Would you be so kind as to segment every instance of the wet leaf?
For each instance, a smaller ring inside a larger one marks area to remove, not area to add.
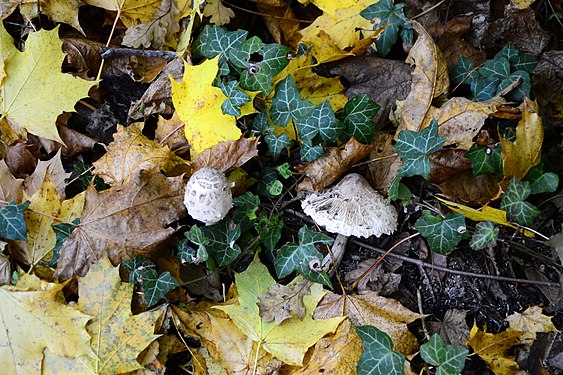
[[[478,223],[470,241],[470,247],[474,250],[481,250],[490,245],[492,246],[496,244],[498,234],[499,230],[492,222],[488,221],[484,221]]]
[[[430,211],[424,210],[421,217],[417,221],[414,226],[427,241],[432,250],[440,254],[447,254],[453,251],[462,238],[462,234],[466,229],[464,216],[458,213],[451,214],[444,217],[437,215],[435,216],[430,213]]]
[[[529,182],[525,181],[521,182],[514,178],[511,181],[500,202],[500,208],[506,211],[508,219],[516,222],[522,225],[529,226],[533,224],[533,222],[540,213],[540,211],[534,206],[524,200],[531,194],[531,187]]]
[[[365,326],[355,326],[356,330],[364,345],[364,351],[357,365],[357,373],[363,375],[373,374],[381,375],[385,374],[394,375],[404,374],[404,363],[405,359],[403,355],[393,350],[393,342],[389,336],[384,332],[373,326],[367,325]]]
[[[464,367],[467,355],[469,351],[467,349],[458,347],[451,345],[447,345],[439,335],[434,334],[427,343],[421,345],[420,352],[422,359],[429,364],[437,367],[436,375],[456,375],[462,372]]]

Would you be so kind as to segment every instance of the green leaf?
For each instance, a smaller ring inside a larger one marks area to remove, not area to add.
[[[282,193],[283,189],[283,184],[278,180],[274,180],[267,185],[267,189],[269,193],[273,196],[278,196]]]
[[[23,212],[27,209],[31,202],[27,201],[19,205],[12,201],[4,207],[0,207],[0,237],[9,240],[27,240],[27,228]]]
[[[319,133],[324,142],[335,142],[343,131],[343,126],[337,121],[329,101],[325,101],[318,105],[307,115],[305,119],[296,123],[299,135],[303,140],[312,140]]]
[[[510,42],[509,41],[502,49],[502,50],[497,53],[494,58],[496,59],[498,58],[502,58],[506,59],[512,66],[516,62],[520,53],[518,49]]]
[[[290,118],[296,120],[309,114],[313,110],[314,105],[306,100],[301,99],[300,92],[297,88],[293,79],[289,74],[285,79],[278,83],[275,90],[275,95],[272,100],[272,103],[269,114],[271,119],[276,125],[285,127],[289,122]]]
[[[541,212],[536,207],[529,203],[524,201],[531,194],[531,184],[527,181],[520,182],[517,178],[513,178],[503,196],[500,203],[500,209],[507,211],[507,218],[522,225],[528,226],[532,225],[535,219]]]
[[[211,241],[203,234],[203,231],[196,225],[192,225],[189,231],[183,235],[187,238],[180,241],[177,246],[178,251],[177,256],[182,264],[198,264],[207,261],[208,257],[207,247]],[[193,247],[189,246],[188,241],[195,244],[199,247],[195,250]]]
[[[434,118],[426,128],[421,131],[417,131],[404,130],[399,133],[397,142],[394,146],[403,163],[400,171],[403,176],[407,177],[409,176],[420,175],[427,179],[430,172],[430,161],[427,155],[438,150],[439,150],[446,140],[446,138],[438,135],[438,124]]]
[[[257,225],[257,231],[260,235],[260,241],[266,248],[271,255],[274,255],[275,248],[281,237],[281,233],[285,223],[281,219],[281,214],[272,216],[271,218],[264,215],[260,216],[259,221]]]
[[[80,218],[76,218],[72,223],[73,224],[65,223],[53,224],[52,227],[56,235],[56,243],[53,249],[53,255],[49,263],[49,267],[56,267],[60,250],[64,242],[70,235],[74,230],[80,222]]]
[[[470,87],[472,93],[474,97],[477,101],[485,101],[490,99],[494,97],[497,92],[498,85],[500,81],[498,78],[492,77],[482,77],[480,76],[472,82]]]
[[[508,77],[500,82],[497,89],[497,93],[503,90],[517,80],[519,80],[520,84],[510,91],[506,96],[507,99],[517,101],[522,101],[526,97],[530,96],[531,85],[530,78],[529,74],[525,71],[521,70],[513,73]]]
[[[442,254],[447,254],[454,250],[455,246],[459,243],[462,238],[462,234],[466,231],[465,221],[465,217],[458,213],[449,214],[445,218],[439,215],[433,216],[430,211],[424,210],[421,217],[417,220],[414,226],[425,238],[432,251]]]
[[[357,375],[400,375],[404,374],[404,365],[405,359],[403,355],[393,350],[393,343],[390,337],[386,333],[373,326],[368,325],[364,326],[355,326],[356,331],[362,341],[364,346],[364,350],[360,359],[357,365]]]
[[[405,25],[409,20],[404,14],[404,9],[405,4],[401,3],[394,5],[393,4],[392,0],[381,0],[376,3],[369,6],[360,12],[360,15],[364,18],[370,20],[378,19],[380,21],[374,25],[374,30],[375,29],[387,24],[387,26],[380,34],[376,42],[377,51],[380,56],[385,57],[389,52],[397,40],[401,29],[410,29],[410,26]]]
[[[152,268],[148,268],[141,273],[143,288],[143,298],[148,308],[152,307],[170,291],[179,286],[177,281],[168,271],[158,275],[156,270]]]
[[[498,52],[495,58],[502,57],[506,58],[509,61],[512,71],[523,70],[529,73],[531,73],[537,64],[536,59],[532,56],[521,52],[510,42],[504,46],[502,50]]]
[[[128,270],[131,271],[129,277],[129,282],[132,284],[138,284],[142,282],[142,274],[148,269],[156,269],[156,264],[150,260],[137,255],[134,258],[127,259],[122,262],[123,267]]]
[[[486,61],[483,66],[478,69],[478,73],[483,77],[488,78],[496,78],[502,80],[510,76],[510,64],[508,60],[504,57],[499,57],[494,59]]]
[[[446,345],[442,338],[438,334],[434,334],[427,343],[420,346],[420,353],[423,360],[433,366],[437,366],[436,375],[459,375],[465,366],[466,357],[469,351],[467,349],[451,345]]]
[[[238,88],[238,81],[229,81],[231,82],[224,83],[220,82],[218,86],[222,90],[223,94],[227,97],[221,106],[223,114],[226,114],[234,116],[240,116],[241,112],[240,107],[250,101],[250,97],[248,95]]]
[[[502,148],[500,143],[499,143],[493,147],[481,146],[475,145],[464,154],[471,161],[473,174],[476,176],[482,175],[487,173],[502,174],[502,160],[501,156],[502,152]]]
[[[529,181],[531,185],[531,194],[539,194],[549,192],[555,192],[559,184],[559,178],[557,174],[551,172],[545,173],[543,171],[543,164],[538,164],[529,170],[525,177],[525,181]]]
[[[345,115],[343,119],[346,134],[353,137],[358,141],[365,144],[371,143],[375,131],[375,127],[372,121],[373,117],[379,112],[380,106],[368,98],[367,95],[364,94],[350,99],[346,104],[344,110]]]
[[[285,132],[277,136],[272,132],[265,135],[264,139],[267,144],[268,148],[268,152],[274,157],[279,156],[282,151],[287,148],[291,146],[293,142]]]
[[[474,70],[474,66],[473,61],[463,56],[460,56],[457,63],[450,72],[450,79],[453,85],[458,85],[462,83],[470,85],[478,77],[478,73]]]
[[[230,62],[237,67],[241,69],[247,69],[250,60],[252,55],[258,52],[262,49],[263,45],[262,41],[258,37],[254,36],[249,39],[245,40],[238,48],[227,51],[227,54]]]
[[[256,211],[259,209],[260,201],[259,197],[251,192],[248,191],[233,199],[233,203],[236,208],[233,214],[233,219],[238,223],[242,221],[245,218],[252,220],[257,219]]]
[[[276,168],[280,174],[284,179],[286,179],[292,176],[291,167],[292,166],[288,163],[286,162],[283,164],[276,167],[278,168]]]
[[[474,250],[480,250],[484,249],[487,245],[495,245],[496,243],[499,230],[492,222],[488,221],[483,221],[478,223],[477,223],[475,232],[473,234],[470,243],[470,247]]]
[[[102,180],[99,176],[93,176],[91,172],[93,168],[92,164],[88,164],[80,162],[78,162],[73,165],[73,169],[77,172],[79,176],[78,179],[80,182],[82,189],[85,190],[87,189],[92,179],[94,179],[94,185],[97,191],[99,192],[110,188],[111,187]]]
[[[272,86],[272,79],[287,66],[289,62],[288,57],[290,50],[288,47],[278,44],[264,44],[258,52],[261,56],[261,61],[257,62],[247,61],[247,69],[243,71],[240,77],[240,86],[245,89],[251,91],[261,91],[264,95],[268,95]]]
[[[333,239],[326,235],[318,232],[314,232],[303,226],[300,230],[298,236],[299,240],[299,244],[294,244],[290,243],[283,246],[278,252],[274,264],[278,277],[282,278],[296,271],[308,280],[326,285],[331,286],[330,279],[324,271],[319,272],[323,257],[315,247],[315,243],[325,244],[329,245],[333,243]]]
[[[239,246],[236,243],[241,234],[241,229],[239,225],[235,225],[228,217],[213,225],[200,228],[204,235],[209,240],[209,244],[206,247],[207,252],[213,257],[219,266],[225,266],[229,264],[240,254],[241,250]]]
[[[301,159],[306,162],[310,162],[317,159],[322,156],[324,155],[324,149],[322,145],[312,145],[307,142],[304,142],[301,147],[300,152]]]
[[[228,75],[230,70],[227,63],[228,59],[227,52],[231,50],[236,49],[241,45],[246,38],[248,32],[240,29],[236,31],[231,32],[220,26],[214,25],[206,25],[197,39],[194,43],[193,48],[194,55],[209,58],[213,58],[218,55],[221,54],[219,61],[219,75]]]

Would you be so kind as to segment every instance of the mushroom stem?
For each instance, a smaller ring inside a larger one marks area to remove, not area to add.
[[[323,260],[322,265],[323,270],[327,272],[331,277],[340,264],[343,258],[344,252],[349,239],[349,236],[338,234],[329,253],[325,256]]]

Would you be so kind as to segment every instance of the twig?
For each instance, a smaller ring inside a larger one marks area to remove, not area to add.
[[[446,1],[444,0],[442,0],[436,4],[428,9],[415,16],[410,19],[413,20],[414,20],[421,17],[430,12],[441,5]]]
[[[105,59],[122,56],[139,56],[156,58],[173,59],[177,56],[176,52],[170,51],[148,50],[144,50],[129,48],[125,48],[101,47],[102,52],[101,57]]]

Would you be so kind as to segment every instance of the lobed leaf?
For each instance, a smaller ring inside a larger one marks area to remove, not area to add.
[[[13,201],[0,208],[0,237],[9,240],[27,240],[27,227],[23,213],[32,202],[28,201],[18,205]]]
[[[516,222],[522,225],[529,226],[534,223],[535,218],[541,213],[536,207],[529,203],[524,201],[530,194],[532,190],[529,181],[520,181],[514,177],[510,182],[500,202],[500,208],[506,211],[508,219]]]
[[[437,366],[436,375],[456,375],[461,373],[465,364],[466,357],[469,351],[465,348],[457,347],[453,345],[446,345],[442,338],[438,334],[434,334],[427,343],[421,345],[420,352],[422,359],[426,362],[434,366]]]
[[[443,217],[439,215],[433,216],[430,211],[424,210],[421,217],[417,220],[414,226],[427,241],[432,251],[442,254],[447,254],[453,251],[455,247],[460,241],[466,229],[465,224],[465,217],[458,213],[453,213]]]
[[[357,371],[358,375],[400,375],[404,374],[404,365],[405,359],[403,355],[397,352],[393,351],[393,342],[387,334],[373,326],[366,325],[355,327],[357,333],[362,340],[364,346],[364,350],[360,359],[357,365]]]

